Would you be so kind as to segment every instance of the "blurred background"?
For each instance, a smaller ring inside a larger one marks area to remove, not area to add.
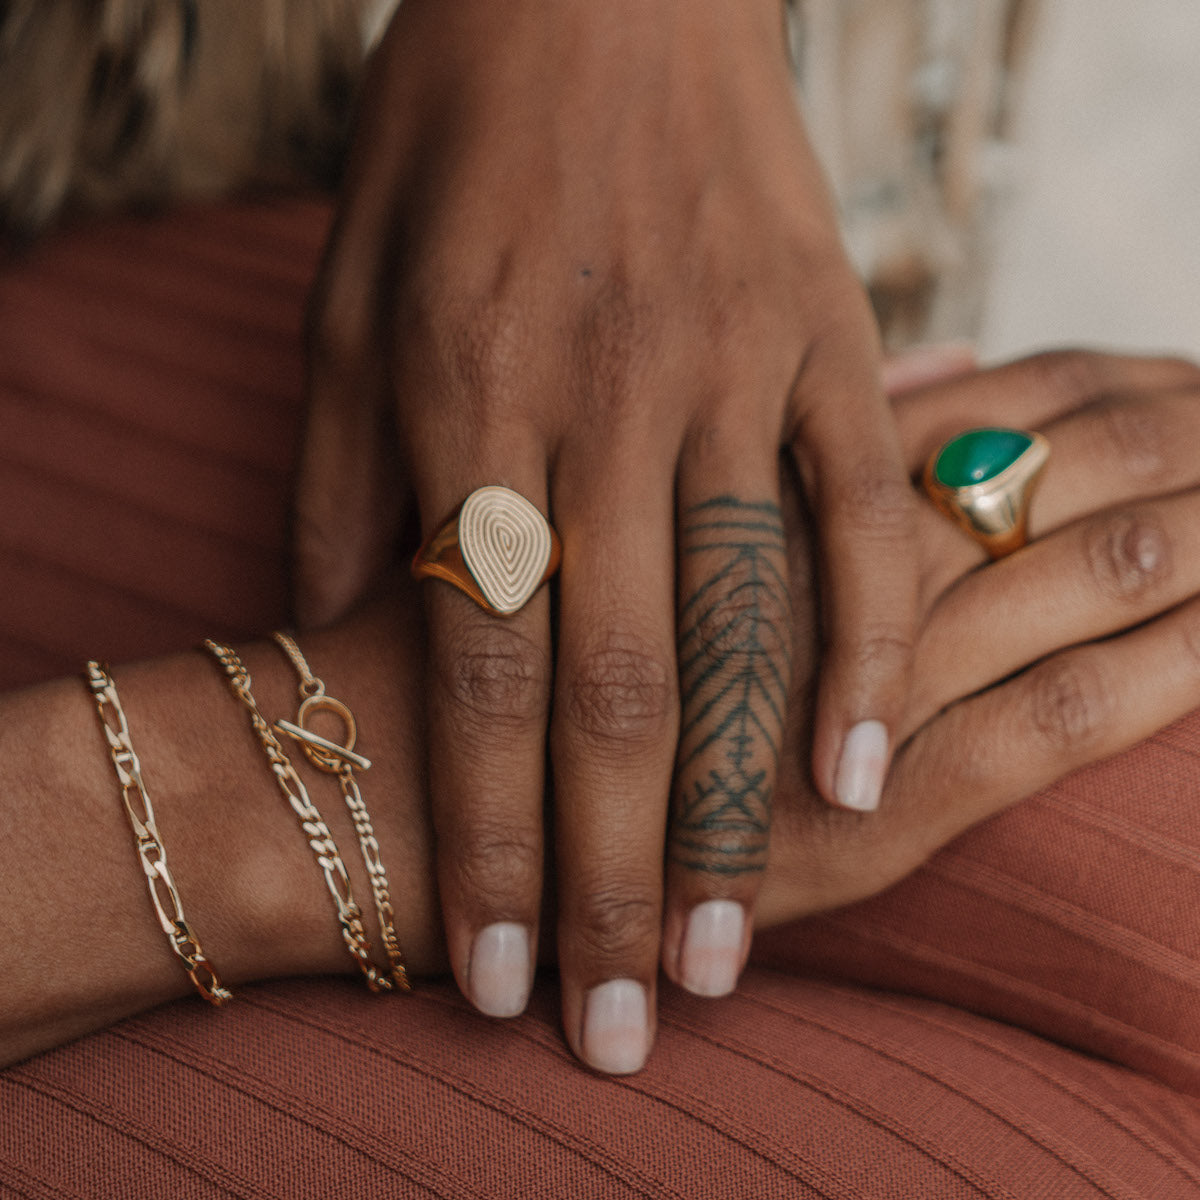
[[[1080,344],[1200,355],[1200,6],[1192,0],[861,0],[797,0],[792,30],[801,92],[814,138],[836,185],[852,255],[871,287],[890,345],[961,336],[975,340],[987,360],[1054,345]]]

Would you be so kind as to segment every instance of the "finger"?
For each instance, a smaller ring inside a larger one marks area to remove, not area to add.
[[[573,1051],[596,1070],[623,1075],[640,1069],[652,1045],[662,913],[663,847],[672,764],[678,727],[673,628],[673,458],[647,462],[644,448],[585,461],[562,458],[556,500],[564,543],[552,737],[559,914],[558,938],[564,1027]],[[630,478],[627,463],[640,462],[639,477]]]
[[[1030,533],[1036,537],[1102,507],[1152,495],[1161,495],[1200,484],[1200,390],[1194,387],[1106,398],[1044,426],[1042,431],[1051,441],[1052,463],[1040,485],[1036,510],[1030,513]]]
[[[1200,705],[1200,598],[1194,598],[1147,623],[1112,638],[1063,649],[994,687],[961,699],[933,717],[898,751],[878,818],[866,823],[811,800],[785,758],[787,803],[780,806],[773,842],[771,869],[757,909],[763,925],[854,903],[902,879],[963,830],[1046,787],[1076,769],[1121,752]],[[972,631],[990,624],[1004,609],[1006,601],[981,591],[962,625]],[[923,654],[919,671],[928,667]]]
[[[965,429],[995,424],[1038,429],[1055,419],[1105,397],[1192,387],[1200,383],[1200,368],[1183,360],[1172,358],[1137,358],[1081,351],[1060,351],[1043,354],[899,397],[894,404],[909,474],[919,473],[931,453],[946,440]]]
[[[543,876],[543,805],[545,774],[545,742],[550,686],[549,596],[544,587],[510,618],[489,614],[466,595],[438,579],[424,582],[430,642],[430,789],[437,842],[437,873],[450,963],[462,991],[480,1011],[495,1017],[511,1017],[523,1010],[532,984]],[[492,444],[496,465],[421,480],[436,520],[426,526],[427,536],[475,487],[495,483],[514,489],[546,513],[544,461],[531,455],[532,437],[513,437],[511,445]]]
[[[790,686],[792,621],[784,533],[779,503],[776,440],[731,432],[708,443],[721,448],[715,455],[691,446],[679,488],[677,648],[680,680],[680,728],[667,847],[667,879],[662,961],[666,975],[689,991],[714,997],[733,991],[748,952],[754,905],[766,865],[772,804]],[[751,463],[765,464],[757,474],[746,466]]]
[[[341,379],[334,386],[329,376],[314,371],[303,430],[294,491],[291,538],[293,603],[297,623],[303,628],[327,625],[341,617],[390,566],[406,509],[402,470],[388,392],[381,382],[365,383],[369,370],[359,370],[360,387],[348,390]]]
[[[915,346],[900,352],[885,356],[881,368],[882,387],[889,397],[894,398],[906,393],[972,374],[978,368],[975,347],[969,342],[947,342]]]
[[[917,607],[916,499],[910,485],[890,409],[879,388],[869,339],[862,345],[823,344],[811,351],[799,383],[797,410],[800,418],[793,446],[819,530],[822,589],[823,654],[814,728],[813,769],[816,785],[828,801],[863,812],[877,808],[890,754],[893,731],[907,701]]]
[[[956,697],[972,694],[1067,646],[1104,637],[1147,620],[1200,592],[1200,494],[1192,492],[1102,511],[1031,544],[1026,551],[966,576],[942,598],[918,641],[917,680],[908,718],[900,730],[904,738]]]
[[[386,309],[384,289],[394,264],[392,225],[401,156],[367,153],[375,110],[368,106],[344,184],[344,195],[310,299],[306,322],[306,417],[301,441],[291,544],[294,605],[300,626],[327,625],[343,615],[390,560],[406,507],[386,358],[379,324]]]
[[[1174,389],[1104,398],[1052,421],[1041,430],[1049,442],[1052,454],[1029,506],[1029,532],[1034,540],[1096,511],[1155,495],[1164,495],[1200,484],[1200,407],[1195,389]],[[986,560],[984,549],[939,515],[938,526],[922,539],[928,565],[921,581],[926,598],[936,597],[962,574]]]
[[[913,848],[911,866],[971,826],[1083,766],[1123,751],[1200,705],[1200,600],[1194,599],[1147,624],[1112,639],[1072,648],[1041,662],[1013,680],[963,701],[926,726],[899,756],[888,791],[896,796],[895,826],[907,826],[922,844]]]

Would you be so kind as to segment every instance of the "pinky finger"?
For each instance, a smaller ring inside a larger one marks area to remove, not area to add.
[[[973,825],[1080,768],[1124,751],[1200,706],[1200,598],[1195,598],[1164,615],[1121,636],[1068,649],[1047,659],[1012,680],[958,704],[918,733],[900,756],[891,786],[898,795],[919,796],[926,811],[922,829],[929,853]]]

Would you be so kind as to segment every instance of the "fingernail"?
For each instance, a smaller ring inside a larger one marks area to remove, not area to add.
[[[977,357],[974,345],[967,340],[917,345],[885,358],[882,368],[882,378],[885,391],[892,392],[904,391],[938,382],[943,379],[970,372],[976,365]]]
[[[597,1071],[617,1075],[634,1073],[643,1067],[648,1053],[648,1019],[646,990],[634,980],[618,979],[596,986],[586,995],[582,1039],[582,1051],[585,1061]]]
[[[883,723],[875,720],[867,720],[859,723],[852,728],[846,737],[835,780],[835,793],[837,801],[842,807],[864,812],[873,812],[879,807],[887,762],[888,744],[888,732]]]
[[[468,974],[469,999],[482,1013],[495,1017],[514,1017],[524,1010],[531,986],[530,937],[528,929],[524,925],[513,922],[498,922],[484,928],[476,935],[472,948]]]
[[[700,996],[715,997],[727,995],[735,989],[740,971],[746,922],[745,909],[735,901],[713,900],[696,905],[690,913],[680,953],[680,982],[685,989]]]

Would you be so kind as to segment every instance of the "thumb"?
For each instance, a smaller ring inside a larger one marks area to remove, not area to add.
[[[307,413],[302,433],[293,498],[291,549],[291,577],[294,618],[301,628],[328,625],[345,614],[390,564],[406,507],[394,418],[382,383],[362,387],[361,373],[346,374],[315,368],[311,373]]]

